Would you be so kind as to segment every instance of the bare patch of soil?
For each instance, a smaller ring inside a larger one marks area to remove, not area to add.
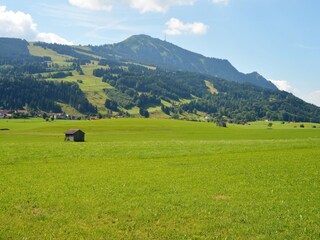
[[[217,195],[213,196],[214,199],[219,200],[229,200],[232,198],[230,196],[222,195]]]

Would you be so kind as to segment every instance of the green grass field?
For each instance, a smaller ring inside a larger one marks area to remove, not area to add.
[[[41,119],[23,120],[4,120],[0,121],[0,129],[7,128],[11,130],[0,132],[0,239],[320,239],[320,125],[306,124],[304,130],[297,124],[286,124],[274,123],[272,129],[267,129],[267,123],[260,122],[247,126],[230,126],[218,129],[214,124],[169,120],[145,119],[119,119],[92,121],[60,121],[46,122]],[[70,128],[81,128],[86,134],[86,143],[64,142],[64,131]]]
[[[51,57],[53,63],[55,63],[61,65],[70,65],[70,63],[67,63],[66,60],[70,60],[73,59],[73,58],[67,55],[63,55],[56,52],[50,49],[45,49],[41,47],[37,46],[34,45],[34,43],[30,43],[28,48],[30,52],[31,55],[40,57],[45,56]]]

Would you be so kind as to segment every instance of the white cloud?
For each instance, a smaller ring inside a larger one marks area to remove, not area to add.
[[[37,26],[33,21],[31,15],[18,11],[17,12],[9,11],[6,10],[6,6],[0,6],[0,35],[2,36],[9,37],[30,38],[34,38],[36,35],[36,30]]]
[[[269,79],[269,81],[270,81],[280,90],[286,91],[289,92],[294,92],[295,90],[290,84],[288,81],[284,80],[273,80]]]
[[[308,98],[309,102],[310,102],[320,107],[320,90],[316,90],[318,91],[311,92],[307,98]]]
[[[166,12],[171,5],[194,5],[192,4],[196,1],[194,0],[130,0],[128,1],[131,7],[137,9],[141,12],[143,13],[148,12]]]
[[[31,15],[20,11],[15,12],[7,10],[5,6],[0,6],[0,36],[5,37],[10,37],[21,38],[29,40],[37,40],[49,42],[51,43],[72,44],[72,43],[53,33],[42,33],[37,30],[37,24],[33,20]]]
[[[213,0],[211,1],[215,4],[221,4],[228,5],[229,1],[230,0]]]
[[[167,29],[165,31],[166,34],[171,35],[193,34],[194,34],[198,35],[207,33],[207,31],[209,27],[203,23],[202,22],[186,23],[185,23],[180,20],[175,18],[171,18],[166,24],[167,25]]]
[[[37,38],[40,42],[41,41],[49,43],[56,43],[68,45],[73,45],[73,43],[65,39],[54,33],[39,33],[37,36]]]
[[[171,5],[191,5],[197,0],[116,0],[69,0],[69,3],[74,6],[90,10],[105,10],[109,11],[112,9],[113,5],[121,3],[121,4],[130,6],[130,7],[138,10],[142,13],[149,12],[166,12]]]
[[[283,80],[270,80],[269,78],[269,82],[270,81],[277,86],[279,90],[283,90],[284,91],[293,93],[293,94],[307,102],[314,104],[320,107],[320,90],[317,90],[310,93],[303,92],[296,88],[291,85],[290,82]]]
[[[105,10],[110,11],[112,8],[112,0],[69,0],[69,3],[74,6],[85,9],[94,10]]]

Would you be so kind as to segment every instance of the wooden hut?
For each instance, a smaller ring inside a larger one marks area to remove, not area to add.
[[[83,142],[84,142],[85,138],[85,133],[79,129],[70,129],[65,132],[65,141]]]
[[[217,121],[216,124],[216,126],[221,127],[227,127],[227,123],[224,121]]]

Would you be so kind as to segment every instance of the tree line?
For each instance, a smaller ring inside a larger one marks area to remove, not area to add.
[[[96,113],[97,111],[93,105],[89,103],[85,95],[76,83],[47,81],[43,80],[37,80],[31,75],[14,75],[0,75],[0,107],[4,109],[17,109],[28,108],[36,111],[39,110],[50,112],[62,112],[61,107],[56,103],[59,102],[68,104],[84,114]]]
[[[237,83],[202,74],[178,71],[169,71],[161,69],[153,70],[138,65],[114,63],[107,68],[98,68],[92,73],[115,88],[106,92],[109,98],[106,103],[106,107],[110,109],[115,110],[121,107],[128,109],[137,106],[141,109],[146,109],[152,105],[161,106],[163,112],[169,115],[187,113],[194,113],[198,111],[204,112],[218,119],[225,118],[238,123],[265,119],[283,121],[303,121],[320,122],[320,108],[314,105],[307,103],[290,93],[283,91],[264,88],[248,83]],[[209,81],[219,92],[216,94],[211,94],[205,84],[205,80]],[[171,103],[171,106],[165,106],[161,104],[161,99]],[[106,60],[105,63],[110,63],[110,60]]]

